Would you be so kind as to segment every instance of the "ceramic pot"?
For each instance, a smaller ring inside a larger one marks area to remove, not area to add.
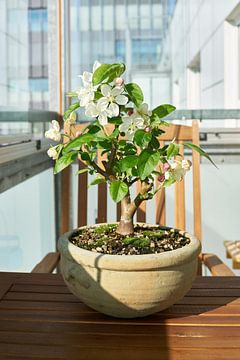
[[[181,299],[190,289],[197,272],[198,260],[198,256],[201,250],[201,244],[195,237],[187,233],[185,233],[190,239],[190,243],[181,248],[170,251],[157,254],[137,255],[111,255],[94,252],[79,248],[71,243],[69,239],[74,231],[65,234],[59,239],[58,248],[61,254],[61,258],[60,265],[63,278],[71,292],[81,299],[86,305],[102,313],[112,316],[122,318],[129,318],[142,317],[166,309]]]

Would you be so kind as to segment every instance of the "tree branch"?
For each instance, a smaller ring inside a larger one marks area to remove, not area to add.
[[[107,179],[108,179],[108,174],[103,170],[93,161],[89,161],[90,164],[96,171]]]
[[[143,201],[148,199],[147,194],[151,189],[153,187],[153,183],[150,184],[146,182],[142,182],[141,185],[141,189],[137,196],[135,198],[130,204],[128,207],[128,216],[133,217],[137,209]]]

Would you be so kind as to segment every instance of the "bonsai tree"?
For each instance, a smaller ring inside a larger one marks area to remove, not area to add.
[[[79,90],[67,94],[77,100],[64,112],[64,120],[73,125],[76,123],[76,110],[81,107],[85,109],[85,115],[90,118],[90,122],[81,133],[77,132],[75,137],[62,133],[58,122],[53,119],[51,128],[45,133],[46,137],[59,143],[55,146],[51,146],[47,154],[55,160],[54,173],[58,173],[71,164],[78,158],[86,164],[86,168],[79,171],[79,176],[86,171],[92,174],[96,174],[96,179],[90,184],[108,183],[111,196],[116,203],[121,202],[121,218],[117,230],[118,234],[129,235],[134,232],[133,217],[142,202],[151,199],[162,188],[169,186],[182,179],[191,166],[191,162],[180,158],[179,145],[173,141],[161,148],[159,138],[164,133],[163,126],[167,125],[163,118],[176,110],[174,106],[167,104],[161,105],[151,110],[145,102],[141,88],[136,83],[125,83],[122,75],[125,70],[125,65],[121,63],[117,64],[102,64],[95,62],[93,69],[93,73],[85,72],[81,75],[82,85]],[[130,194],[130,187],[137,181],[141,184],[139,192],[133,200]],[[186,142],[185,146],[197,151],[211,161],[208,155],[202,149],[191,143]],[[106,160],[102,162],[104,167],[99,167],[96,160],[98,151],[106,155]],[[69,138],[67,143],[62,141],[65,136]],[[158,187],[154,182],[156,175],[158,179]],[[110,123],[113,126],[105,126]]]

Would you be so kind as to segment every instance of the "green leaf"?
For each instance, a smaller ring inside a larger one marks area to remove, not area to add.
[[[73,111],[79,108],[80,107],[80,103],[78,102],[75,103],[69,106],[69,107],[64,113],[64,117],[63,115],[64,120],[67,120],[71,113]]]
[[[77,157],[77,153],[76,151],[64,155],[57,160],[55,164],[54,170],[54,174],[56,174],[58,173],[75,161]]]
[[[161,105],[152,110],[152,114],[151,118],[154,119],[156,115],[158,118],[162,118],[168,115],[173,112],[173,111],[177,109],[173,106],[169,104],[165,104]]]
[[[138,146],[142,146],[143,140],[144,135],[146,134],[144,130],[140,129],[136,131],[134,135],[134,141]]]
[[[125,89],[128,94],[130,99],[137,107],[141,105],[144,99],[143,93],[141,89],[137,84],[133,83],[130,83],[125,85]]]
[[[128,155],[119,162],[119,166],[122,172],[128,171],[127,170],[132,168],[137,165],[138,161],[138,156],[134,155]]]
[[[158,140],[155,136],[152,136],[151,140],[149,144],[153,149],[158,149],[160,146],[160,144]]]
[[[89,129],[88,134],[95,134],[103,130],[97,125],[91,125],[93,126],[89,126],[88,129]]]
[[[108,119],[108,123],[109,123],[113,124],[118,125],[122,124],[122,120],[121,117],[113,117]]]
[[[93,84],[93,85],[97,85],[103,82],[104,81],[108,82],[108,83],[114,80],[115,78],[120,76],[125,70],[125,65],[121,63],[117,64],[103,64],[99,67],[97,68],[93,74],[93,80],[92,78]]]
[[[112,198],[116,203],[122,200],[128,193],[129,189],[127,184],[122,181],[118,180],[114,181],[112,181],[110,185],[110,193]]]
[[[76,175],[79,175],[87,172],[90,170],[87,168],[82,168],[84,169],[80,169],[80,170],[76,172]]]
[[[167,148],[167,159],[171,159],[173,157],[178,155],[179,153],[179,145],[174,143],[170,143]]]
[[[142,151],[143,152],[139,155],[138,164],[138,169],[139,175],[141,180],[145,180],[154,170],[160,159],[160,155],[158,151],[148,150],[150,149],[146,149]]]
[[[92,134],[86,133],[74,139],[67,143],[67,144],[63,150],[63,152],[64,154],[70,151],[71,150],[75,149],[79,149],[83,144],[86,144],[94,140],[95,138],[96,137]]]
[[[99,175],[89,184],[89,187],[93,185],[97,185],[103,183],[107,182],[106,181],[106,180],[103,176]]]
[[[152,134],[150,133],[146,133],[144,130],[140,129],[136,131],[134,137],[134,141],[138,146],[143,147],[147,147],[152,138]]]
[[[209,155],[200,147],[194,144],[188,142],[184,142],[184,145],[191,149],[196,151],[202,156],[206,158],[217,168],[218,168]]]
[[[81,159],[84,161],[91,161],[90,155],[86,152],[82,152],[84,153],[81,153]]]
[[[170,178],[164,181],[163,186],[163,187],[167,187],[170,186],[176,182],[176,180],[174,180],[174,179],[170,177]]]

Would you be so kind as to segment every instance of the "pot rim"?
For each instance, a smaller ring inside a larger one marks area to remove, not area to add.
[[[184,231],[185,235],[190,238],[190,243],[180,248],[169,251],[156,254],[125,255],[105,254],[84,249],[83,249],[71,243],[69,239],[72,234],[78,230],[88,227],[96,227],[108,224],[106,223],[97,224],[83,226],[63,234],[59,239],[58,244],[58,248],[61,254],[69,259],[85,266],[116,271],[141,271],[172,267],[173,266],[185,264],[194,260],[201,253],[201,242],[194,236]],[[143,225],[152,227],[156,227],[157,225],[137,222],[136,225]],[[163,229],[172,229],[172,227],[158,225]],[[116,221],[110,224],[117,224]]]

